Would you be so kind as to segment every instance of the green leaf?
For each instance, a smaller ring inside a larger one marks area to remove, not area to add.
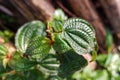
[[[73,19],[68,19],[65,23],[63,27],[64,31],[62,33],[63,38],[67,41],[76,53],[81,54],[89,53],[94,50],[96,49],[97,45],[96,39],[95,36],[95,32],[93,28],[89,23],[84,20],[77,18],[71,18]]]
[[[5,72],[5,68],[3,66],[1,60],[0,63],[0,74],[4,73]]]
[[[67,15],[66,17],[64,13],[61,9],[57,9],[54,14],[54,19],[63,21],[67,19]]]
[[[50,77],[46,80],[65,80],[67,79],[63,79],[56,75],[51,75],[53,76],[48,76]]]
[[[106,37],[106,46],[108,49],[108,53],[111,53],[112,52],[113,40],[112,34],[109,29],[106,29],[106,34],[107,32]]]
[[[23,57],[17,52],[15,54],[14,52],[13,58],[10,60],[9,65],[11,68],[17,71],[24,71],[29,70],[34,66],[38,63],[37,62],[28,60],[27,58]]]
[[[27,80],[27,79],[24,75],[18,74],[14,74],[16,75],[10,75],[6,77],[6,80]]]
[[[68,46],[67,42],[64,41],[59,34],[56,34],[55,37],[55,41],[53,45],[53,48],[58,52],[63,53],[71,49],[69,45]]]
[[[87,60],[81,55],[76,54],[76,52],[75,52],[71,50],[67,52],[61,55],[63,56],[60,58],[62,58],[62,62],[59,68],[59,73],[58,74],[59,76],[64,78],[69,76],[75,72],[82,69],[83,68],[88,64]]]
[[[0,57],[7,54],[8,52],[7,48],[0,44]]]
[[[63,21],[58,20],[54,20],[52,23],[52,25],[54,32],[58,32],[56,33],[61,32],[62,32],[63,28]]]
[[[29,56],[30,59],[38,60],[42,60],[49,52],[51,48],[50,41],[50,39],[49,38],[37,36],[38,37],[33,38],[30,42],[25,53],[24,54]]]
[[[59,62],[57,59],[57,56],[55,54],[51,54],[51,53],[47,55],[39,64],[40,64],[39,68],[43,73],[48,74],[56,74],[60,63]]]
[[[27,80],[46,80],[45,77],[45,76],[42,72],[37,69],[34,69],[26,72],[24,72],[24,76],[25,74],[27,78]]]
[[[15,44],[18,50],[23,53],[25,52],[27,48],[29,43],[30,43],[30,40],[34,37],[40,35],[38,36],[42,36],[46,35],[45,30],[46,27],[45,26],[42,22],[38,21],[33,21],[28,23],[27,23],[22,26],[17,32],[15,39]]]

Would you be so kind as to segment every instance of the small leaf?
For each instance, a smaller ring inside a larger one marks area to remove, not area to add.
[[[61,9],[57,9],[54,14],[54,19],[63,21],[67,19],[67,15],[66,17],[64,13]]]
[[[50,39],[49,38],[37,36],[38,37],[33,38],[30,42],[25,53],[24,54],[29,56],[31,59],[38,60],[42,60],[49,52],[51,48],[50,41]]]
[[[55,39],[55,41],[53,47],[57,52],[63,53],[71,49],[69,45],[66,43],[68,42],[66,42],[61,38],[59,34],[56,34]]]
[[[54,20],[52,23],[52,25],[54,32],[58,32],[56,33],[61,32],[62,32],[63,28],[63,21],[58,20]]]
[[[57,59],[57,56],[55,54],[51,54],[51,53],[47,55],[40,63],[40,67],[39,68],[43,73],[48,74],[56,74],[60,63],[59,62]]]
[[[5,72],[5,68],[3,66],[1,60],[0,63],[0,74],[4,73]]]
[[[71,50],[63,54],[62,55],[61,59],[62,57],[62,63],[59,68],[59,72],[58,75],[63,78],[70,76],[70,75],[79,70],[80,70],[85,67],[88,63],[86,59],[81,55],[76,54],[74,51]]]
[[[15,39],[15,44],[18,50],[23,53],[25,52],[27,48],[29,43],[30,43],[30,40],[34,37],[40,35],[38,36],[42,36],[46,35],[45,30],[46,27],[45,26],[42,22],[38,21],[33,21],[28,23],[27,23],[22,26],[17,32]]]
[[[89,53],[94,50],[95,50],[96,44],[97,46],[96,42],[97,44],[95,36],[95,32],[93,28],[89,23],[84,20],[77,18],[73,18],[68,20],[67,20],[64,25],[63,28],[64,30],[62,34],[63,38],[67,41],[76,53],[81,54]]]
[[[92,60],[89,62],[95,61],[97,57],[97,52],[96,51],[92,51]]]
[[[38,62],[32,61],[31,61],[23,57],[17,52],[15,54],[14,52],[13,58],[10,60],[9,65],[11,68],[17,71],[25,71],[31,69],[31,67],[35,66],[37,63]]]

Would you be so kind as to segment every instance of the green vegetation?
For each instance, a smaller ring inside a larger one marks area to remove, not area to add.
[[[19,28],[15,37],[15,45],[17,50],[14,53],[10,54],[7,50],[7,48],[3,46],[5,45],[0,44],[0,76],[1,78],[5,78],[7,80],[62,80],[66,79],[71,76],[71,75],[77,71],[81,70],[87,65],[89,61],[86,60],[83,56],[83,55],[87,54],[91,54],[92,56],[91,62],[92,61],[96,60],[96,52],[98,48],[95,35],[95,32],[93,28],[88,22],[84,20],[79,18],[75,18],[67,19],[67,18],[61,10],[56,10],[59,12],[55,12],[53,21],[49,21],[47,25],[40,21],[35,21],[29,22],[25,24]]]

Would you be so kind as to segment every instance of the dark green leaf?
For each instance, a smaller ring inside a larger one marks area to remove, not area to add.
[[[50,41],[48,38],[38,36],[34,38],[30,41],[30,42],[25,53],[25,55],[27,55],[32,59],[38,60],[42,60],[49,52],[51,48]]]
[[[14,52],[13,58],[10,60],[9,65],[11,68],[17,71],[25,71],[31,69],[31,67],[35,66],[37,63],[38,62],[28,60],[28,59],[21,56],[20,55],[20,54],[16,52],[15,54]]]
[[[61,56],[62,60],[62,63],[59,68],[59,73],[58,74],[59,76],[65,78],[63,77],[68,77],[69,76],[75,72],[82,69],[83,68],[88,64],[87,60],[81,55],[76,54],[75,52],[71,50],[72,51],[65,52],[67,53],[62,54],[62,58]]]
[[[64,25],[64,27],[63,25],[64,30],[62,34],[63,38],[67,41],[76,53],[80,54],[89,53],[94,50],[96,49],[97,41],[96,43],[95,32],[93,28],[89,23],[84,20],[77,18],[73,18],[68,20],[67,20]]]
[[[50,77],[46,80],[66,80],[64,79],[63,79],[56,75],[51,75],[53,76],[48,76]]]
[[[45,31],[45,26],[42,22],[38,21],[34,21],[27,23],[22,26],[18,31],[15,38],[15,44],[18,50],[23,53],[25,52],[27,48],[29,43],[30,43],[30,40],[34,37],[39,35],[40,36],[44,36],[46,34]]]
[[[57,59],[57,56],[54,54],[48,54],[40,63],[40,68],[39,68],[42,72],[46,74],[46,73],[49,74],[55,74],[57,71],[60,63],[59,62]]]
[[[45,76],[42,72],[37,69],[33,69],[33,70],[28,71],[23,74],[26,75],[27,79],[28,80],[46,80],[45,77]]]
[[[27,80],[27,79],[24,75],[18,74],[14,74],[16,75],[10,75],[6,77],[6,80]]]

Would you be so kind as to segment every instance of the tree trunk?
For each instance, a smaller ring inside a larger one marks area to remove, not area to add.
[[[104,9],[105,13],[109,20],[111,25],[112,25],[113,32],[118,35],[119,39],[120,37],[120,0],[99,0],[99,2],[100,2],[103,9]]]

